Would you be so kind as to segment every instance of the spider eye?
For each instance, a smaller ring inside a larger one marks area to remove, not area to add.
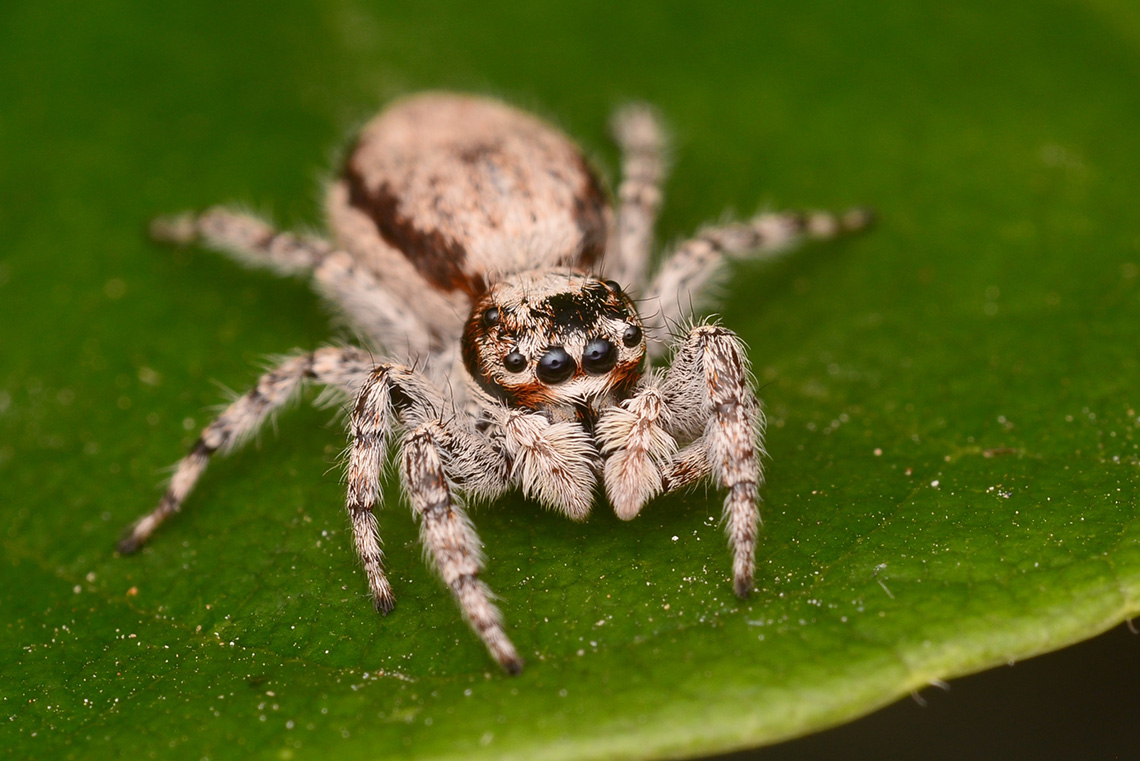
[[[537,369],[537,375],[540,381],[550,384],[556,384],[566,380],[574,373],[575,365],[569,354],[561,347],[552,347],[546,351],[539,361]]]
[[[499,324],[501,317],[499,309],[494,307],[491,307],[483,312],[482,318],[482,322],[485,327],[489,328]]]
[[[616,295],[620,297],[624,293],[622,288],[620,284],[613,280],[606,280],[602,282]]]
[[[623,344],[629,348],[636,346],[642,341],[642,330],[637,324],[630,324],[625,330],[622,337]]]
[[[511,373],[517,373],[523,371],[527,365],[527,361],[524,355],[517,351],[512,351],[504,357],[503,362],[504,367]]]
[[[589,373],[597,375],[606,373],[616,365],[617,359],[616,347],[609,340],[602,338],[595,338],[586,345],[582,360],[582,366]]]

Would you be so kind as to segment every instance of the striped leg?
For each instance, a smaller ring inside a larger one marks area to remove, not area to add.
[[[612,122],[612,132],[622,152],[622,180],[618,190],[619,206],[617,216],[616,251],[610,251],[605,264],[605,276],[636,293],[641,292],[645,284],[644,279],[652,249],[654,229],[662,198],[661,185],[665,173],[663,156],[664,136],[657,116],[651,108],[643,104],[634,104],[617,111]]]
[[[401,461],[401,475],[412,506],[421,521],[421,537],[443,580],[451,590],[469,623],[494,658],[509,673],[517,675],[521,670],[523,663],[505,632],[500,612],[493,603],[490,589],[477,577],[483,566],[480,540],[462,507],[455,498],[445,473],[441,453],[427,425],[410,433],[404,443]]]
[[[414,361],[428,356],[431,349],[432,334],[419,318],[402,306],[368,269],[344,251],[334,251],[315,268],[314,281],[319,291],[339,308],[350,324],[375,346],[382,347],[386,354]]]
[[[736,594],[745,598],[753,586],[756,535],[759,523],[758,492],[763,476],[761,467],[763,420],[743,344],[732,331],[716,325],[702,325],[692,330],[675,350],[674,359],[662,382],[661,393],[669,410],[667,427],[670,433],[681,439],[697,438],[693,445],[676,455],[664,475],[669,488],[678,488],[709,471],[719,485],[727,490],[724,506],[727,532],[734,559],[733,580]],[[692,450],[698,446],[704,450],[704,457]]]
[[[226,453],[241,445],[256,432],[270,415],[293,399],[308,380],[338,389],[351,395],[357,391],[373,365],[367,353],[357,348],[323,348],[314,352],[289,358],[261,377],[253,388],[237,399],[204,429],[189,454],[179,462],[166,492],[155,509],[138,520],[125,534],[117,547],[122,554],[135,553],[166,518],[180,510],[184,501],[206,468],[214,452]]]
[[[409,430],[401,446],[400,469],[404,489],[421,524],[422,541],[444,581],[452,591],[469,622],[494,657],[508,672],[517,673],[522,663],[504,631],[500,615],[485,584],[477,578],[483,564],[478,537],[453,493],[453,481],[461,482],[466,491],[484,498],[496,496],[508,486],[507,459],[478,434],[466,413],[444,409],[441,396],[425,378],[402,366],[378,365],[360,390],[354,410],[348,472],[347,508],[354,527],[357,547],[363,562],[377,610],[387,613],[396,602],[383,569],[383,558],[373,516],[380,499],[379,478],[395,426]]]
[[[695,237],[680,244],[658,269],[645,296],[653,305],[647,311],[654,316],[652,323],[645,325],[650,336],[650,351],[655,354],[662,353],[670,327],[683,324],[701,302],[703,293],[721,275],[728,259],[746,257],[754,259],[768,258],[798,244],[805,239],[826,239],[865,228],[871,223],[871,213],[862,209],[856,209],[839,216],[823,212],[802,213],[786,212],[762,214],[745,222],[707,228],[699,232]]]
[[[320,238],[279,231],[259,217],[224,207],[214,207],[200,214],[190,213],[152,220],[150,231],[155,240],[183,245],[197,243],[227,254],[243,264],[266,268],[286,276],[311,272],[318,291],[337,306],[350,324],[373,346],[387,353],[412,360],[429,356],[431,332],[363,266],[348,253]]]
[[[199,214],[190,213],[153,219],[150,228],[151,235],[158,241],[182,245],[197,243],[227,254],[244,264],[271,269],[283,275],[299,274],[315,268],[333,249],[330,243],[314,236],[305,236],[276,230],[273,226],[257,216],[217,205]]]
[[[604,476],[606,491],[618,517],[627,520],[634,518],[648,500],[663,492],[675,491],[710,475],[728,492],[723,507],[733,561],[733,585],[738,596],[746,597],[753,585],[756,534],[760,519],[757,503],[762,474],[761,465],[763,420],[743,345],[735,333],[715,325],[702,325],[693,329],[675,348],[673,362],[664,374],[644,385],[633,397],[600,413],[596,429],[606,461]],[[678,451],[677,441],[692,442]]]

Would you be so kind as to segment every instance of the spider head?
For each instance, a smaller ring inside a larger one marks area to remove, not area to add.
[[[642,326],[633,303],[616,283],[559,269],[520,274],[494,284],[476,304],[464,330],[463,355],[467,370],[481,388],[495,398],[511,406],[532,409],[554,406],[593,408],[607,400],[628,396],[640,374],[647,347]]]

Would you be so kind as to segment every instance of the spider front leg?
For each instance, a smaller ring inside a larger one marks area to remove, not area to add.
[[[762,474],[761,468],[763,417],[753,387],[749,364],[742,342],[732,331],[716,325],[704,325],[694,328],[675,348],[673,363],[661,378],[652,378],[636,395],[602,414],[596,427],[603,449],[608,455],[605,472],[606,489],[619,517],[629,519],[637,515],[646,500],[663,491],[674,491],[710,474],[727,493],[723,507],[727,531],[734,558],[733,575],[735,593],[745,598],[753,586],[755,545],[760,516],[757,503]],[[678,451],[677,440],[693,442]]]
[[[358,396],[352,417],[347,502],[357,548],[364,565],[377,610],[387,613],[396,602],[385,573],[374,514],[380,496],[379,475],[395,424],[407,431],[400,446],[399,468],[403,485],[414,512],[421,521],[421,538],[444,582],[448,585],[470,624],[495,659],[510,673],[519,673],[522,662],[504,630],[500,612],[492,602],[492,593],[478,577],[483,565],[481,543],[455,493],[457,482],[468,492],[484,498],[498,495],[508,486],[506,457],[476,431],[471,417],[460,411],[448,412],[445,419],[442,397],[425,378],[401,366],[385,364],[374,369]]]
[[[422,520],[421,536],[443,580],[452,591],[470,624],[492,655],[508,673],[517,674],[522,670],[522,660],[504,631],[501,613],[491,601],[492,595],[485,583],[478,579],[483,563],[479,539],[468,517],[455,497],[444,467],[440,449],[431,426],[424,426],[410,434],[404,444],[400,466],[402,479],[413,507]]]

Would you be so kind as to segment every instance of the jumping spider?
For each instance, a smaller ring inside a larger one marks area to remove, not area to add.
[[[310,273],[319,292],[336,305],[369,348],[328,347],[286,358],[208,425],[176,470],[160,505],[133,525],[118,546],[122,554],[136,551],[165,519],[179,510],[213,454],[237,448],[310,380],[352,398],[346,508],[377,611],[387,613],[394,605],[375,520],[382,466],[395,448],[403,490],[420,521],[423,545],[475,631],[504,670],[516,674],[523,664],[479,575],[482,548],[462,500],[490,501],[515,486],[542,504],[582,521],[591,509],[599,479],[618,517],[632,520],[650,499],[709,477],[728,492],[724,504],[736,594],[745,597],[753,585],[763,420],[744,346],[733,332],[712,322],[693,322],[692,305],[732,257],[772,255],[805,237],[826,238],[866,226],[868,214],[773,213],[706,229],[678,245],[650,277],[647,272],[664,171],[662,130],[652,110],[639,104],[618,111],[612,127],[623,158],[616,213],[580,149],[551,125],[501,103],[477,97],[432,92],[398,101],[364,127],[327,195],[327,215],[335,241],[278,231],[260,219],[226,207],[154,222],[155,237],[172,242],[196,242],[282,274]],[[671,326],[696,325],[671,341],[672,363],[661,369],[647,366],[665,352]]]

